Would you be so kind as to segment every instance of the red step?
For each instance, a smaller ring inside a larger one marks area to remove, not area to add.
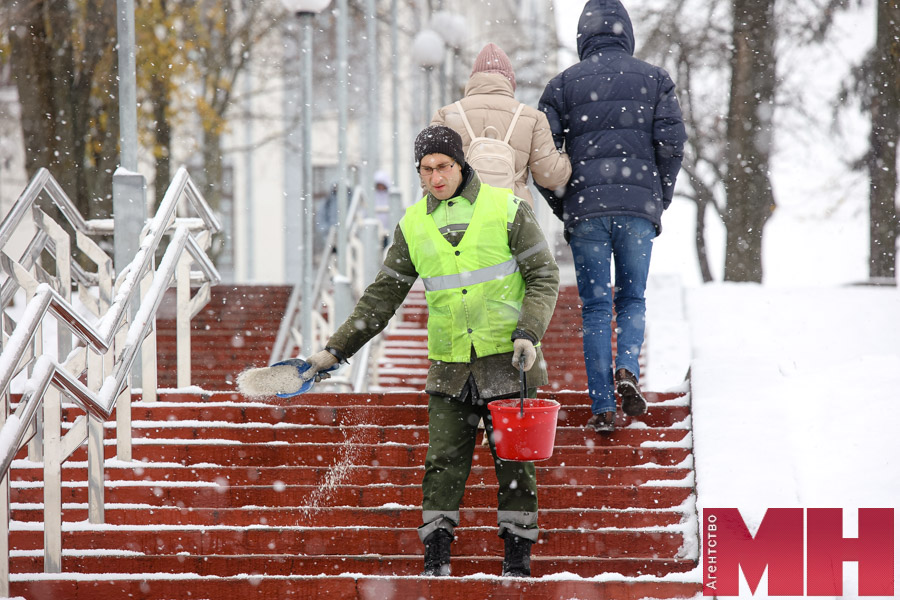
[[[238,441],[244,443],[319,443],[342,444],[350,437],[347,428],[336,428],[332,426],[295,424],[231,424],[221,421],[211,421],[206,427],[196,423],[177,421],[162,423],[147,421],[134,422],[133,437],[145,439],[189,440],[208,439]],[[653,442],[676,442],[684,438],[688,430],[674,430],[666,428],[626,429],[620,430],[616,436],[607,436],[598,439],[596,435],[582,427],[557,427],[555,442],[557,446],[584,445],[591,446],[636,445]],[[424,426],[363,426],[357,429],[360,433],[352,437],[372,443],[418,444],[427,439],[428,428]],[[115,425],[109,422],[106,428],[110,437],[114,437]]]
[[[126,579],[100,580],[68,580],[28,581],[14,584],[15,593],[30,598],[57,598],[69,600],[96,600],[100,598],[139,598],[143,600],[170,600],[174,598],[251,598],[259,600],[282,600],[286,598],[314,598],[350,600],[440,598],[444,600],[494,599],[501,600],[554,600],[576,598],[588,600],[611,598],[618,600],[638,600],[644,598],[692,598],[700,592],[699,584],[677,582],[627,581],[587,581],[574,578],[546,580],[536,579],[520,580],[437,578],[345,575],[332,577],[310,576],[246,576],[253,571],[235,566],[242,575],[206,578],[202,575],[179,579],[164,578],[142,575]],[[203,557],[184,557],[182,564],[190,562],[190,573],[202,573],[208,569],[210,561]],[[359,563],[367,559],[347,563],[348,572],[360,573]],[[279,562],[288,571],[297,557],[284,557]],[[154,565],[156,557],[146,557],[145,564]],[[499,571],[499,561],[494,561],[492,572]],[[454,575],[463,575],[459,570],[454,570]]]
[[[421,524],[421,506],[385,506],[373,507],[333,506],[325,510],[311,510],[307,507],[258,507],[250,511],[245,508],[220,508],[147,505],[144,510],[136,510],[135,506],[108,503],[105,512],[105,525],[145,525],[148,519],[160,526],[182,525],[243,527],[251,525],[278,527],[298,526],[335,527],[354,527],[364,522],[368,527],[386,527],[400,526],[415,528]],[[552,529],[574,528],[585,529],[618,528],[625,529],[664,529],[681,523],[682,516],[669,509],[649,509],[640,511],[612,509],[567,508],[540,508],[540,526]],[[461,509],[461,517],[468,526],[496,526],[496,509],[479,507]],[[39,521],[43,519],[43,508],[41,504],[22,505],[12,508],[13,520],[22,522]],[[85,522],[88,518],[87,503],[70,503],[63,511],[64,522]]]
[[[150,504],[168,506],[215,507],[227,508],[265,506],[301,506],[312,503],[340,506],[382,506],[386,504],[420,505],[422,501],[421,485],[400,486],[394,485],[335,485],[325,489],[320,485],[307,486],[299,485],[230,486],[225,482],[217,483],[211,482],[202,487],[180,485],[176,482],[109,482],[104,496],[108,502],[127,504]],[[560,486],[544,485],[538,493],[542,506],[584,508],[593,506],[620,509],[642,506],[658,508],[678,507],[690,493],[690,488],[667,486]],[[465,490],[466,505],[488,506],[496,502],[497,486],[470,486]],[[39,487],[22,488],[15,485],[11,490],[11,503],[40,503],[43,498],[43,489]],[[87,487],[68,484],[62,487],[62,499],[63,503],[88,502]]]
[[[63,546],[70,554],[108,549],[116,551],[165,555],[194,551],[207,555],[254,555],[277,554],[344,556],[350,547],[355,553],[365,555],[420,554],[422,546],[415,528],[386,528],[362,527],[336,529],[293,527],[209,527],[203,526],[148,529],[142,526],[63,532]],[[676,555],[683,541],[681,534],[658,531],[651,536],[643,532],[623,530],[542,529],[540,541],[533,549],[533,556],[604,556],[608,558],[623,558]],[[502,555],[503,543],[498,539],[495,525],[476,528],[462,526],[457,529],[453,549],[460,556]],[[43,545],[43,531],[12,531],[10,546],[20,551],[41,549]]]
[[[145,466],[127,467],[107,467],[105,474],[110,482],[147,481],[173,482],[180,481],[196,482],[209,481],[226,483],[231,486],[246,485],[312,485],[323,481],[331,468],[298,466],[235,467],[207,465],[176,469],[164,463],[146,463]],[[537,465],[538,484],[557,485],[561,484],[580,485],[639,485],[656,481],[682,481],[691,474],[690,469],[653,467],[647,468],[552,466]],[[424,470],[420,467],[397,467],[374,469],[368,466],[349,465],[345,469],[348,479],[360,485],[388,483],[396,485],[417,485],[421,483]],[[475,465],[469,477],[467,485],[491,485],[496,483],[494,467]],[[80,482],[85,486],[86,464],[65,462],[62,479],[67,482]],[[12,482],[35,482],[43,480],[42,468],[23,468],[16,463]]]
[[[421,575],[423,556],[380,554],[305,555],[285,554],[270,551],[265,554],[249,555],[189,554],[130,554],[111,556],[88,552],[65,557],[63,563],[65,570],[70,573],[160,573],[225,577],[236,574],[262,574],[270,576],[324,575],[341,576],[345,574],[386,575],[413,577]],[[686,573],[695,567],[691,561],[677,559],[585,557],[545,557],[534,555],[532,561],[532,577],[540,577],[562,573],[567,576],[592,577],[605,573],[614,573],[620,577],[663,576],[674,573]],[[454,576],[497,576],[501,571],[503,541],[494,534],[497,551],[491,556],[458,554],[451,558],[451,571]],[[11,561],[11,568],[23,578],[41,572],[43,563],[41,557],[20,557]],[[505,586],[505,579],[497,582],[501,588]],[[415,543],[420,549],[423,545],[416,540]]]

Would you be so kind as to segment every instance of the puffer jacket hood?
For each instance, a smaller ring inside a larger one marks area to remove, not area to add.
[[[631,20],[627,11],[620,0],[588,0],[579,19],[577,46],[580,59],[583,60],[589,56],[605,49],[621,49],[633,56],[635,43],[634,34]]]

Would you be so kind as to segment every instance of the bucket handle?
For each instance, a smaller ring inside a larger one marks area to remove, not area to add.
[[[524,407],[524,403],[526,388],[526,376],[524,367],[525,363],[525,358],[524,354],[519,356],[520,384],[520,418],[524,418],[525,414]]]

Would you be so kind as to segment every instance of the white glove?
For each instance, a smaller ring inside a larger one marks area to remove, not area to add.
[[[524,356],[524,371],[529,371],[532,367],[536,359],[536,350],[533,343],[529,340],[525,338],[519,338],[513,341],[514,349],[512,363],[518,370],[521,356]]]
[[[323,373],[321,372],[333,366],[338,362],[338,358],[326,350],[322,350],[305,359],[311,367],[301,374],[301,380],[307,381],[315,377],[317,382],[323,379],[330,378],[330,373]]]

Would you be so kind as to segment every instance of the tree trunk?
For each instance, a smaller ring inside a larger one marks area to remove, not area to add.
[[[868,169],[870,177],[870,248],[869,277],[874,280],[887,280],[896,285],[896,240],[898,231],[898,210],[896,204],[897,180],[897,144],[900,139],[900,0],[883,0],[877,3],[877,18],[876,41],[874,52],[874,91],[870,108],[871,124]]]
[[[12,35],[10,60],[21,107],[21,120],[26,151],[25,166],[29,178],[42,166],[48,169],[85,218],[110,216],[111,169],[117,154],[118,116],[109,112],[117,93],[109,40],[115,37],[115,3],[111,0],[98,0],[87,3],[86,14],[92,15],[83,23],[74,23],[68,0],[39,0],[20,4],[14,18],[16,27],[28,33],[24,36]]]
[[[695,234],[695,245],[697,257],[703,283],[709,283],[714,280],[709,263],[708,257],[708,253],[705,240],[705,228],[706,212],[709,205],[716,205],[712,191],[701,181],[692,177],[692,185],[697,192],[696,206],[697,212]]]
[[[202,182],[201,188],[204,198],[214,212],[220,213],[223,194],[222,190],[224,171],[223,159],[221,147],[221,135],[214,131],[204,131],[202,154],[203,162],[203,170],[199,178]],[[232,233],[229,231],[225,231],[214,236],[211,246],[207,253],[216,265],[225,245],[223,237]]]
[[[21,107],[21,119],[26,152],[25,167],[30,179],[40,167],[47,168],[69,196],[78,204],[75,194],[77,190],[77,150],[73,132],[74,121],[72,93],[75,68],[70,34],[72,23],[66,0],[49,0],[45,2],[23,3],[17,12],[17,27],[27,32],[25,36],[9,35],[11,46],[10,60]]]
[[[724,217],[727,230],[724,280],[762,282],[762,241],[763,227],[776,206],[768,171],[773,132],[772,122],[776,81],[774,0],[734,0],[731,67],[732,76],[726,137],[726,186],[727,204]]]
[[[167,111],[169,101],[166,82],[159,78],[154,78],[151,83],[151,102],[153,106],[155,143],[154,147],[155,169],[154,181],[155,195],[155,209],[160,205],[171,180],[171,166],[170,162],[171,148],[171,125],[168,118]]]

